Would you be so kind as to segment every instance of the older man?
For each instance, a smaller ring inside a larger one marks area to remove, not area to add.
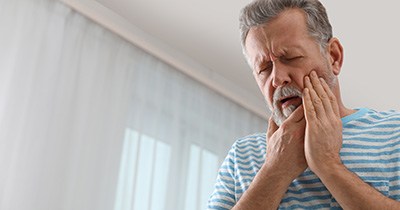
[[[346,108],[341,100],[338,79],[343,61],[343,48],[338,39],[332,37],[332,30],[324,6],[318,0],[259,0],[253,2],[244,8],[240,18],[243,52],[253,72],[254,77],[272,112],[267,133],[248,136],[236,141],[220,169],[214,191],[209,201],[208,209],[327,209],[331,208],[360,209],[400,209],[400,163],[400,114],[392,111],[386,112],[379,112],[365,108],[357,109]]]

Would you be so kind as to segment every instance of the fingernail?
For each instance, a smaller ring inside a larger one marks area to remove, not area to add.
[[[312,71],[311,74],[313,77],[316,77],[317,75],[315,71]]]

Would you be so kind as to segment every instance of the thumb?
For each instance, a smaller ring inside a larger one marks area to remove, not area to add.
[[[278,127],[274,121],[272,115],[269,119],[267,134],[268,139],[272,136],[279,127]]]
[[[303,105],[299,105],[301,106],[297,107],[295,111],[293,111],[293,113],[288,117],[287,121],[300,122],[304,117],[304,112]]]

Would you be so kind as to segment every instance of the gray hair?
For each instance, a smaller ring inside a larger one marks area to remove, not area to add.
[[[330,23],[324,6],[317,0],[255,0],[242,9],[239,20],[240,24],[241,41],[243,52],[246,58],[245,41],[250,28],[262,25],[267,23],[271,20],[276,17],[282,12],[288,9],[297,8],[303,10],[307,16],[307,21],[308,31],[311,37],[313,37],[320,46],[322,52],[327,46],[327,44],[332,37],[332,27]]]

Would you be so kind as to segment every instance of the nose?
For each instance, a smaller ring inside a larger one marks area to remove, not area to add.
[[[280,60],[276,60],[273,64],[272,77],[272,84],[274,88],[275,88],[289,84],[291,82],[291,78],[290,76],[287,68],[285,68],[285,65],[280,62],[278,61]]]

